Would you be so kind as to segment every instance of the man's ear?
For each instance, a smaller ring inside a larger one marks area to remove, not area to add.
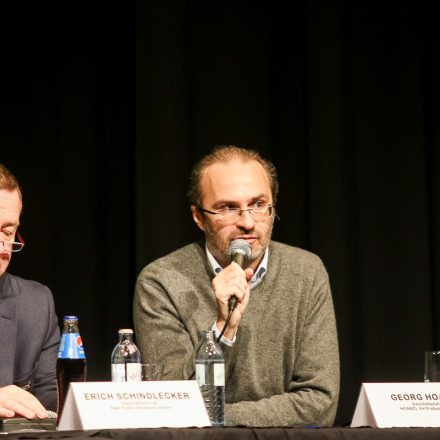
[[[191,205],[191,210],[193,219],[199,228],[203,231],[205,231],[204,219],[203,214],[201,211],[199,211],[195,205]]]

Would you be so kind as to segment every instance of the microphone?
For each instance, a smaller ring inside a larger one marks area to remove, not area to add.
[[[247,241],[243,239],[236,239],[231,242],[228,250],[228,254],[231,258],[231,262],[235,262],[242,268],[244,267],[252,252],[251,247]],[[237,299],[234,295],[229,298],[228,305],[230,312],[235,308]]]

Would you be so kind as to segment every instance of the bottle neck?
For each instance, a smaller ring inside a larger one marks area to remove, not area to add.
[[[78,322],[79,321],[65,321],[63,327],[63,333],[79,333]]]
[[[120,333],[119,336],[119,342],[122,343],[132,343],[133,341],[133,334],[129,333]]]
[[[210,341],[215,342],[214,331],[212,330],[208,330],[210,331],[202,331],[202,337],[204,341]]]

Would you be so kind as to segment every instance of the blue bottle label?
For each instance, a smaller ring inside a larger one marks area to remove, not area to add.
[[[80,334],[78,333],[69,333],[65,334],[62,334],[60,345],[58,353],[58,358],[81,359],[85,359],[85,355]]]

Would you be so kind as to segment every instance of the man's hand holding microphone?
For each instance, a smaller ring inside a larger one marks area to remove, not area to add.
[[[234,337],[239,324],[250,298],[250,287],[249,283],[252,278],[254,271],[250,268],[242,269],[251,255],[251,248],[248,242],[242,239],[237,239],[231,242],[228,252],[231,258],[231,264],[222,270],[212,281],[217,303],[217,327],[221,332],[224,328],[224,336],[231,341]]]

